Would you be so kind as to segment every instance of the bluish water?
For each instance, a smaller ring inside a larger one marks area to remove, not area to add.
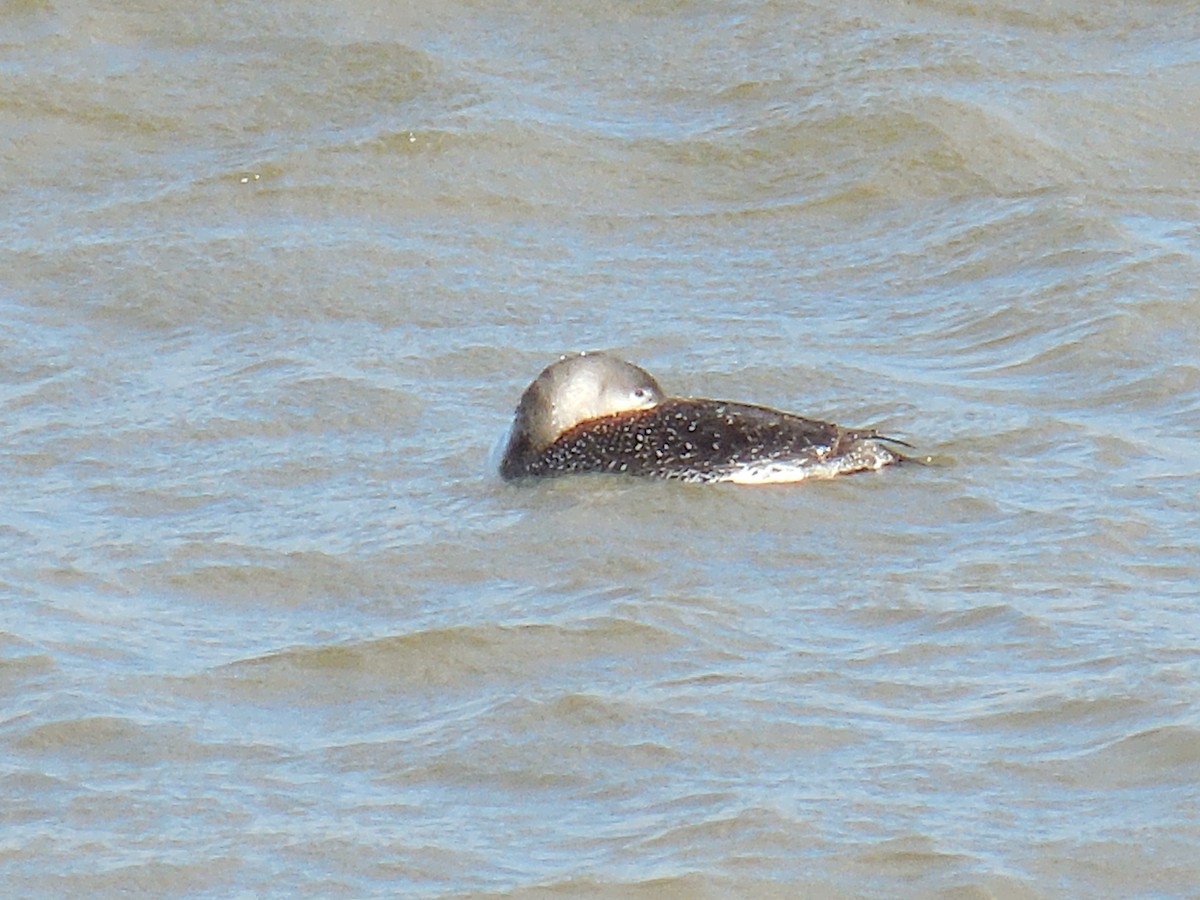
[[[1200,306],[1197,302],[1200,82],[1190,8],[863,3],[840,10],[782,4],[452,5],[429,10],[274,3],[195,9],[44,2],[2,8],[0,411],[4,492],[0,505],[1,879],[20,896],[91,895],[1186,896],[1199,884],[1200,644],[1195,612],[1200,570]],[[533,486],[502,484],[487,462],[526,383],[562,351],[604,347],[647,367],[670,392],[757,402],[905,437],[934,464],[789,487],[686,486],[597,478]]]

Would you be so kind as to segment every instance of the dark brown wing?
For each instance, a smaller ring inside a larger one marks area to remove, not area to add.
[[[526,451],[525,460],[515,461],[503,474],[509,478],[519,475],[555,475],[579,472],[611,472],[699,481],[719,480],[747,464],[777,460],[794,463],[819,462],[841,454],[858,441],[875,435],[869,431],[850,431],[831,424],[753,405],[702,399],[670,399],[648,410],[634,411],[596,419],[574,426],[541,452]]]

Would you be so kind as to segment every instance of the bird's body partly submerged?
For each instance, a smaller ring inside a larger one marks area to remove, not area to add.
[[[499,472],[506,479],[533,476],[549,477],[577,473],[604,472],[695,482],[729,482],[745,484],[784,483],[881,468],[905,459],[884,442],[900,443],[869,430],[853,430],[760,406],[708,399],[667,397],[650,374],[632,364],[603,353],[591,352],[566,356],[544,370],[521,397]]]

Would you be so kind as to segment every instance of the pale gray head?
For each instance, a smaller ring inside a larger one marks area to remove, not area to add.
[[[524,393],[516,413],[513,434],[523,433],[534,447],[547,447],[565,431],[584,421],[623,412],[654,407],[666,397],[653,377],[637,366],[605,353],[593,351],[565,356],[545,369]]]

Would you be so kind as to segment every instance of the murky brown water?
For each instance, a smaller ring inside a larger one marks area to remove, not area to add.
[[[436,12],[368,4],[222,4],[213,8],[29,2],[1,6],[0,461],[0,710],[0,878],[13,895],[1049,896],[1191,895],[1200,883],[1200,512],[1200,235],[1200,69],[1194,8],[1177,2],[1099,12],[1087,4],[857,3],[841,11],[790,4],[442,4]],[[586,478],[533,487],[501,484],[486,463],[525,384],[559,352],[600,346],[644,364],[668,390],[769,404],[904,436],[938,464],[784,488],[696,487]]]

